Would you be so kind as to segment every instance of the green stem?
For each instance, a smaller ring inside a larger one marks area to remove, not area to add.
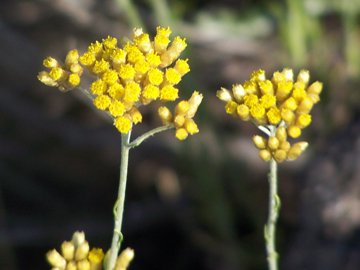
[[[279,213],[280,205],[280,199],[277,193],[277,163],[274,159],[270,159],[270,172],[268,178],[270,188],[269,195],[269,211],[267,224],[265,227],[265,236],[267,256],[269,270],[278,270],[278,254],[276,251],[276,224]]]
[[[142,142],[150,137],[155,135],[156,134],[161,132],[164,131],[168,130],[174,127],[174,125],[167,125],[165,126],[161,126],[157,128],[151,130],[145,133],[137,138],[127,145],[127,147],[132,148],[139,146]]]
[[[130,147],[128,146],[130,141],[131,131],[126,134],[122,134],[121,145],[121,159],[120,170],[119,187],[117,200],[114,207],[114,228],[112,241],[109,258],[106,269],[109,270],[113,270],[115,266],[116,261],[120,248],[123,238],[122,231],[121,233],[124,208],[125,196],[127,178],[129,153]]]

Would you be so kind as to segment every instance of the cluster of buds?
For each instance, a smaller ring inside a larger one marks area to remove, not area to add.
[[[48,86],[57,87],[62,91],[67,91],[72,89],[76,87],[80,84],[80,77],[83,73],[83,69],[79,62],[79,55],[77,50],[70,50],[65,59],[65,63],[63,64],[58,62],[55,58],[50,57],[44,58],[43,65],[50,70],[48,71],[41,71],[38,75],[38,79],[43,83]]]
[[[196,91],[195,91],[189,100],[183,100],[178,103],[175,108],[175,113],[172,113],[167,107],[163,106],[159,108],[158,112],[163,124],[168,125],[166,124],[174,123],[176,130],[176,136],[179,140],[183,140],[187,138],[189,133],[192,135],[199,132],[198,125],[194,122],[193,118],[202,100],[203,96]]]
[[[179,98],[177,85],[190,70],[188,59],[179,59],[180,55],[187,45],[185,39],[176,36],[172,42],[169,37],[171,33],[170,28],[158,27],[155,37],[151,40],[148,33],[143,33],[142,29],[133,29],[133,39],[118,47],[118,40],[114,37],[108,37],[100,42],[96,41],[89,46],[86,52],[79,56],[76,50],[70,51],[64,65],[60,65],[57,60],[49,57],[44,60],[44,66],[50,68],[50,72],[44,71],[40,72],[38,77],[40,81],[49,86],[57,86],[63,91],[69,90],[79,85],[83,67],[97,78],[91,84],[89,91],[93,99],[93,104],[98,109],[107,112],[114,120],[114,125],[121,133],[126,134],[131,130],[133,125],[142,122],[142,115],[138,108],[142,105],[146,105],[156,100],[165,102],[174,101]]]
[[[303,129],[311,123],[312,119],[310,113],[314,105],[320,100],[319,96],[322,90],[322,83],[317,81],[309,85],[310,76],[308,70],[301,70],[295,82],[292,69],[284,69],[282,72],[276,71],[270,80],[266,79],[265,72],[261,70],[254,71],[251,76],[250,80],[242,84],[233,85],[232,92],[222,87],[217,93],[217,97],[226,103],[225,108],[226,112],[245,121],[251,121],[269,136],[268,140],[260,136],[255,136],[253,140],[257,148],[260,149],[259,155],[264,161],[268,161],[273,157],[278,163],[287,160],[293,160],[300,156],[307,146],[307,142],[299,142],[291,145],[286,137],[297,138],[301,135]]]
[[[46,255],[47,259],[53,270],[100,270],[104,269],[104,260],[106,261],[103,250],[99,248],[92,248],[90,251],[89,244],[85,239],[85,235],[84,232],[75,232],[72,237],[71,241],[64,241],[61,246],[61,253],[54,249],[49,251]],[[113,270],[126,270],[134,257],[134,251],[129,248],[125,248],[120,254],[117,259],[115,269]]]

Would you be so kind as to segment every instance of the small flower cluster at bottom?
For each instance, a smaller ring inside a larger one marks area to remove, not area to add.
[[[49,251],[46,255],[47,259],[53,270],[101,270],[105,268],[103,266],[106,262],[106,258],[102,249],[98,248],[92,248],[90,251],[89,243],[85,240],[85,236],[84,232],[75,232],[72,237],[71,241],[64,241],[61,246],[61,253],[54,249]],[[134,252],[131,248],[127,248],[121,252],[117,259],[115,270],[126,270],[134,257]]]

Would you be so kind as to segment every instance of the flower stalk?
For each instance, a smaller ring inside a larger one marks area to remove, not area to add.
[[[264,236],[266,244],[267,257],[268,265],[269,270],[278,270],[278,254],[276,251],[276,225],[279,214],[280,206],[280,201],[279,197],[277,193],[277,162],[272,158],[269,163],[270,167],[270,171],[268,176],[269,186],[269,209],[267,225],[265,227],[265,231]]]

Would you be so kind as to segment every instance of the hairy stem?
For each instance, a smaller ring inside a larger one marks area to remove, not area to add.
[[[122,229],[122,224],[124,208],[125,196],[127,178],[129,153],[130,147],[128,146],[130,141],[131,131],[126,134],[122,134],[121,147],[121,157],[120,172],[119,185],[118,196],[114,208],[114,228],[112,241],[109,258],[107,265],[107,270],[113,270],[115,266],[116,261],[120,248],[123,239],[123,235],[121,231]]]
[[[270,159],[270,172],[268,178],[270,188],[269,195],[269,209],[267,225],[265,227],[265,236],[267,256],[269,270],[278,270],[278,255],[276,251],[276,224],[279,213],[280,205],[280,199],[277,193],[277,163],[274,159]]]

